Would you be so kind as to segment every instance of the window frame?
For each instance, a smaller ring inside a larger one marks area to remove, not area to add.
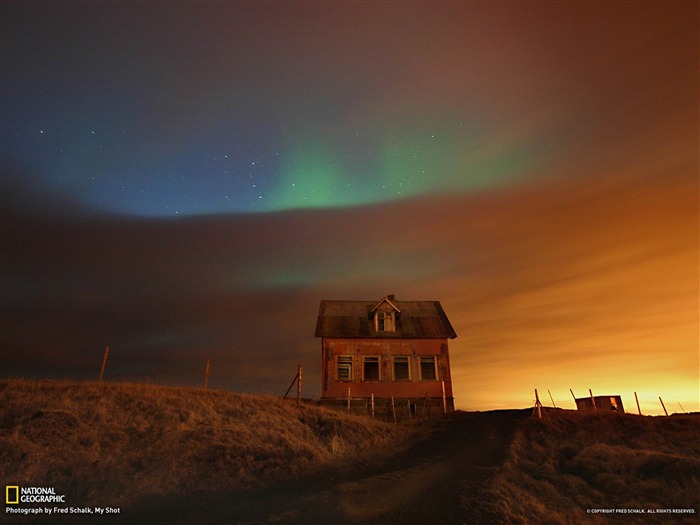
[[[411,355],[397,355],[392,357],[392,380],[402,382],[408,382],[412,381],[411,366]],[[397,378],[396,369],[396,364],[398,359],[405,360],[406,366],[406,371],[407,377],[403,378]]]
[[[335,370],[335,375],[336,381],[343,382],[354,382],[354,356],[350,355],[336,355]],[[341,378],[340,369],[341,371],[341,360],[343,360],[343,364],[348,367],[347,368],[349,378]]]
[[[382,333],[389,332],[395,332],[396,328],[396,316],[394,311],[390,309],[384,310],[378,310],[375,314],[375,330]]]
[[[369,356],[362,356],[362,382],[381,382],[381,361],[380,356],[376,355]],[[368,363],[376,364],[376,379],[367,379],[366,368]]]
[[[438,379],[437,361],[436,356],[420,356],[420,364],[419,368],[420,374],[420,382],[432,382],[440,380]],[[432,361],[433,365],[433,377],[426,379],[424,376],[424,364],[428,365],[427,364],[428,360]]]

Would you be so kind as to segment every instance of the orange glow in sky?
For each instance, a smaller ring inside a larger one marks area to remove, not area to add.
[[[106,379],[200,385],[205,365],[211,359],[210,388],[282,395],[302,363],[305,397],[320,396],[321,343],[313,334],[320,300],[377,300],[393,292],[399,300],[440,301],[459,337],[449,343],[456,407],[471,410],[532,406],[536,387],[543,403],[573,408],[571,394],[622,395],[626,411],[635,412],[634,391],[645,414],[661,414],[660,395],[670,411],[700,411],[699,321],[700,123],[700,5],[696,2],[4,2],[0,21],[2,76],[0,157],[0,376],[97,379],[105,346],[111,347]]]
[[[549,388],[558,407],[575,408],[569,389],[578,397],[587,396],[589,387],[595,395],[622,394],[626,410],[637,412],[633,393],[637,392],[643,414],[663,414],[658,398],[662,397],[669,411],[700,411],[698,337],[699,326],[698,301],[698,198],[695,178],[670,175],[663,177],[628,177],[608,178],[589,184],[579,182],[554,189],[511,195],[511,206],[499,206],[500,214],[466,227],[465,235],[482,237],[469,247],[484,259],[483,274],[449,285],[456,293],[443,299],[460,337],[451,344],[454,385],[459,407],[480,409],[529,405],[538,387],[543,404],[550,405]]]

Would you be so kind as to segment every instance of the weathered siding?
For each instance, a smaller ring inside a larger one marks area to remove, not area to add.
[[[331,399],[347,398],[349,387],[352,398],[370,398],[373,393],[376,398],[426,398],[442,398],[442,385],[441,381],[445,381],[445,394],[451,405],[453,396],[450,371],[447,339],[411,339],[371,340],[352,338],[322,338],[322,361],[323,371],[322,398]],[[410,356],[410,380],[393,380],[393,356]],[[353,356],[352,381],[337,380],[337,356]],[[363,357],[379,357],[379,380],[363,380]],[[420,357],[435,356],[437,365],[435,380],[421,380]]]
[[[417,417],[431,417],[443,415],[442,398],[405,398],[394,398],[393,406],[390,398],[375,398],[374,418],[391,422]],[[325,398],[320,400],[321,406],[357,415],[372,415],[371,401],[367,398],[352,398],[349,407],[347,399],[335,398]],[[453,399],[446,398],[447,412],[454,412],[454,407]]]

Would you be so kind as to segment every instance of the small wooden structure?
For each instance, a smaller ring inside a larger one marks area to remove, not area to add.
[[[322,386],[321,405],[342,408],[349,412],[375,414],[386,419],[405,416],[435,415],[453,411],[454,407],[447,339],[455,338],[456,334],[438,301],[399,301],[391,294],[378,301],[321,301],[315,334],[322,339]]]
[[[615,412],[620,413],[624,413],[624,409],[621,396],[617,395],[611,396],[592,396],[581,398],[575,398],[577,410],[582,411],[595,411],[605,413]]]

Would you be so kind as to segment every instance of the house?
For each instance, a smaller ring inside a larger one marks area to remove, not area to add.
[[[439,301],[399,301],[391,294],[378,301],[321,301],[315,334],[322,341],[322,386],[321,405],[342,407],[355,412],[372,411],[387,417],[397,415],[430,415],[454,410],[454,405],[447,340],[455,338],[456,334]]]
[[[624,413],[624,408],[622,402],[621,396],[617,395],[612,396],[596,396],[579,398],[575,398],[577,410],[582,411],[615,412],[620,413]]]

